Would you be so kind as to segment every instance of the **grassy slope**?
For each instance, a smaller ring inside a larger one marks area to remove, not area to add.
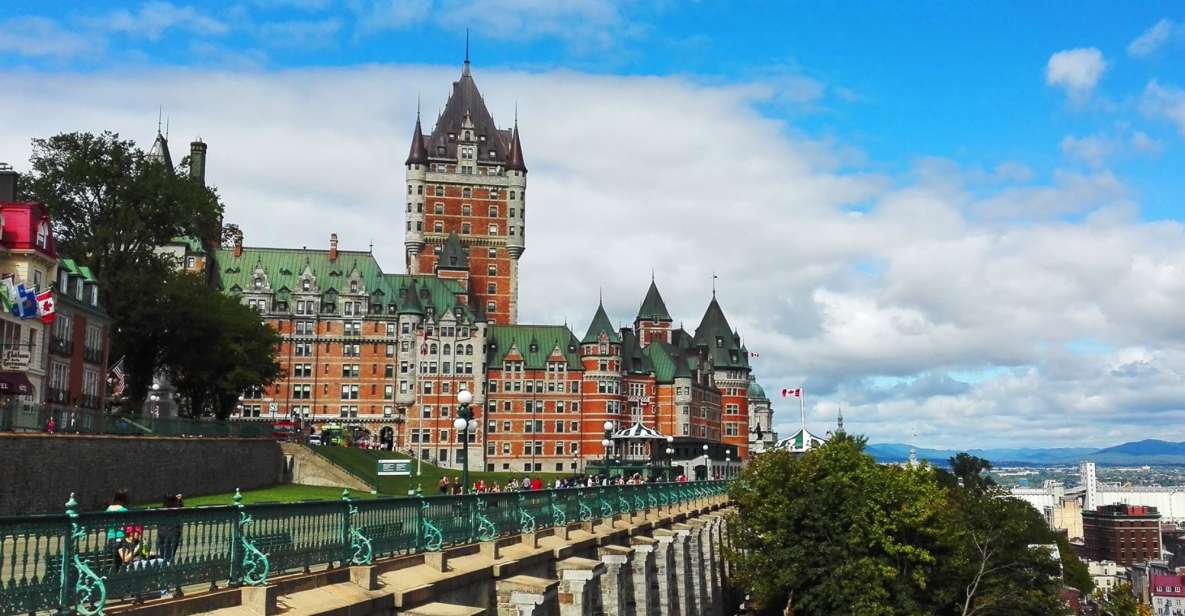
[[[426,495],[436,494],[438,483],[442,476],[457,477],[461,475],[460,470],[444,469],[425,462],[421,464],[422,476],[403,477],[377,476],[377,461],[381,459],[410,459],[406,454],[395,452],[324,446],[318,446],[311,449],[371,484],[376,485],[381,494],[404,495],[418,484]],[[495,481],[504,486],[511,477],[521,480],[525,473],[495,472],[481,472],[470,470],[471,481],[483,480],[487,482]],[[556,478],[567,475],[552,473],[531,473],[532,478],[537,476],[545,482],[553,482]],[[412,472],[415,473],[416,462],[412,460]]]

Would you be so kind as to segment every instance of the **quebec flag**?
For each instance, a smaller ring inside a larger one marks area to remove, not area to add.
[[[22,283],[17,285],[17,293],[13,303],[12,313],[19,318],[26,319],[34,318],[38,316],[38,304],[35,289],[31,291],[27,290],[24,284]]]

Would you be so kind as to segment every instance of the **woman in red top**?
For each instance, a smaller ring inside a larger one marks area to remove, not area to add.
[[[531,480],[531,488],[534,492],[542,489],[542,482],[540,478],[536,477]]]

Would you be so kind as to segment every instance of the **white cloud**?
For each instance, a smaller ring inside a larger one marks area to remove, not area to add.
[[[1041,179],[1009,162],[990,172],[968,171],[949,161],[928,159],[911,178],[894,181],[850,163],[849,145],[814,142],[754,110],[770,94],[765,87],[706,85],[679,78],[596,76],[562,71],[531,74],[482,71],[475,75],[495,117],[507,124],[517,98],[531,188],[531,214],[520,289],[523,322],[567,322],[582,335],[602,288],[614,323],[630,323],[654,269],[669,309],[689,328],[696,326],[709,299],[712,272],[718,273],[719,300],[751,349],[762,354],[755,364],[767,391],[805,383],[814,427],[826,429],[841,403],[850,427],[880,442],[907,440],[915,428],[926,445],[1110,443],[1144,436],[1148,425],[1163,426],[1158,437],[1185,440],[1185,343],[1185,229],[1177,222],[1145,222],[1133,214],[1130,190],[1105,168]],[[159,103],[171,111],[174,148],[199,135],[209,144],[208,176],[228,203],[227,220],[242,225],[249,245],[326,247],[333,231],[347,248],[364,250],[373,239],[377,258],[388,271],[402,270],[403,162],[420,91],[428,116],[443,104],[458,68],[375,67],[208,73],[189,69],[139,73],[46,75],[0,73],[23,96],[0,98],[0,116],[23,119],[0,125],[0,158],[26,168],[29,138],[69,130],[114,130],[150,143]],[[796,424],[798,410],[775,400],[777,424]],[[1066,350],[1081,339],[1099,340],[1100,351],[1087,355]],[[881,376],[910,384],[887,390],[869,384]]]
[[[259,25],[257,29],[257,36],[268,44],[277,47],[296,47],[306,49],[316,49],[333,46],[336,35],[342,28],[342,20],[335,18],[329,18],[321,20],[300,20],[276,22],[267,22]]]
[[[68,58],[94,51],[102,46],[101,41],[61,28],[55,21],[42,17],[29,16],[12,18],[0,22],[0,53],[11,53],[22,56]]]
[[[229,29],[227,25],[212,17],[202,14],[192,7],[175,5],[169,2],[159,1],[145,2],[135,11],[119,9],[105,15],[86,20],[95,28],[104,31],[157,40],[168,30],[175,29],[199,35],[224,35]]]
[[[1072,101],[1081,102],[1088,98],[1100,79],[1106,67],[1102,52],[1094,47],[1058,51],[1051,56],[1046,67],[1045,77],[1047,85],[1064,88]]]
[[[1185,137],[1185,90],[1170,84],[1161,84],[1157,80],[1153,80],[1146,85],[1141,100],[1141,108],[1144,113],[1149,116],[1167,120],[1176,125],[1181,134]]]
[[[1103,168],[1109,159],[1128,157],[1138,155],[1156,155],[1162,150],[1162,144],[1142,131],[1131,131],[1123,126],[1112,131],[1081,136],[1067,135],[1060,141],[1060,149],[1066,157],[1083,162],[1094,168]]]
[[[1105,160],[1115,149],[1115,144],[1108,139],[1100,135],[1090,135],[1082,137],[1066,135],[1060,143],[1061,151],[1067,156],[1084,161],[1093,166],[1101,167]]]
[[[1168,42],[1172,38],[1183,30],[1169,19],[1162,19],[1136,38],[1131,41],[1127,47],[1128,54],[1134,57],[1146,57],[1153,54]]]
[[[433,5],[432,0],[354,0],[348,4],[357,17],[359,31],[363,33],[370,33],[393,29],[401,29],[425,20],[432,14]]]

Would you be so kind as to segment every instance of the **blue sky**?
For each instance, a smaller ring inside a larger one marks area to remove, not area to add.
[[[17,96],[0,97],[0,117],[21,119],[0,127],[0,158],[21,167],[28,158],[28,139],[61,131],[111,128],[148,144],[162,106],[179,141],[199,134],[211,144],[210,175],[251,244],[321,245],[328,217],[348,246],[374,246],[387,270],[401,266],[401,211],[391,209],[418,96],[429,119],[441,105],[463,56],[467,26],[478,84],[501,125],[519,108],[533,191],[532,247],[523,260],[523,305],[531,321],[586,323],[600,286],[615,322],[629,323],[654,266],[669,307],[691,328],[702,313],[712,272],[719,273],[724,310],[762,357],[757,369],[767,390],[806,384],[814,421],[826,421],[842,403],[849,425],[881,442],[918,436],[924,446],[1107,443],[1148,436],[1142,425],[1185,425],[1185,328],[1176,316],[1185,300],[1185,182],[1185,7],[1177,3],[860,3],[403,0],[284,0],[54,3],[0,0],[0,85]],[[594,236],[603,242],[595,252],[571,251]],[[1185,427],[1158,436],[1185,440]],[[274,211],[291,213],[281,226]]]

